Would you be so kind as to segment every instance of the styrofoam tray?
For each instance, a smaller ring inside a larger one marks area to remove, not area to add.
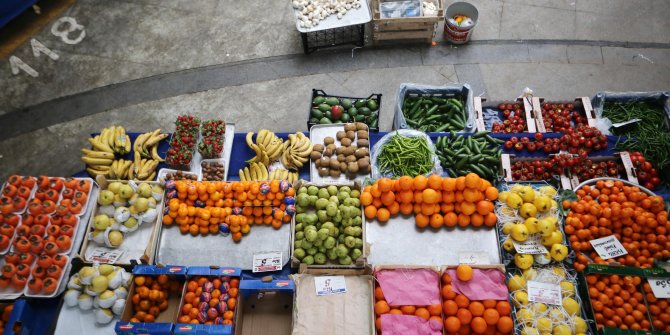
[[[71,245],[69,249],[63,250],[59,250],[59,252],[57,253],[68,255],[68,258],[71,252],[74,248],[75,241],[75,237],[77,232],[80,228],[81,224],[81,217],[77,216],[74,216],[78,219],[73,227],[74,231],[73,237],[72,235],[71,240]],[[44,238],[45,237],[49,235],[46,233],[51,225],[51,223],[50,223],[46,226]]]
[[[92,178],[84,177],[86,178],[75,178],[73,179],[80,180],[86,180],[90,181],[90,187],[87,194],[88,196],[87,202],[84,204],[82,204],[82,209],[80,213],[75,215],[79,216],[81,219],[81,217],[86,215],[90,206],[91,201],[92,203],[92,192],[94,188],[95,182]],[[63,199],[62,195],[62,191],[61,190],[61,195],[59,200],[59,204],[62,199]]]
[[[216,158],[214,159],[205,159],[201,160],[198,169],[199,180],[204,180],[204,175],[202,167],[203,162],[204,163],[220,163],[223,165],[224,169],[224,173],[223,180],[220,181],[226,181],[227,177],[227,172],[228,167],[224,158]],[[209,180],[212,181],[219,181],[217,180]]]
[[[340,19],[338,19],[336,14],[329,15],[326,19],[320,21],[318,25],[310,28],[304,28],[299,25],[298,11],[293,8],[291,1],[288,2],[291,7],[291,10],[294,14],[297,30],[302,33],[306,33],[349,26],[363,24],[370,22],[372,18],[370,12],[367,0],[360,0],[361,6],[357,9],[350,10]]]
[[[464,228],[435,229],[431,228],[420,229],[416,227],[413,216],[407,217],[400,215],[392,218],[387,223],[381,223],[376,220],[366,220],[367,228],[366,242],[369,246],[368,262],[375,265],[392,264],[422,265],[429,264],[459,264],[459,254],[466,252],[484,252],[488,254],[490,264],[500,264],[500,257],[496,232],[494,228],[481,227],[477,228],[470,227]]]
[[[28,285],[25,286],[24,291],[24,296],[32,298],[50,298],[60,294],[64,291],[67,285],[67,281],[65,279],[66,275],[69,274],[72,265],[68,256],[68,260],[65,267],[62,270],[61,275],[58,282],[58,288],[53,293],[48,295],[44,294],[36,293],[31,293]],[[35,261],[31,269],[31,273],[28,279],[29,282],[32,277],[33,279],[32,272],[33,269],[39,265]]]
[[[19,219],[19,220],[18,224],[14,227],[14,231],[13,235],[9,238],[10,242],[8,246],[4,249],[0,250],[0,255],[3,255],[7,253],[12,247],[16,238],[17,234],[18,227],[22,225],[22,215],[17,215]]]
[[[4,288],[0,288],[0,300],[13,300],[18,298],[23,295],[24,290],[27,286],[27,280],[25,288],[20,290],[16,290],[12,287],[11,283],[8,287]],[[6,263],[5,257],[1,258],[0,259],[0,267],[4,266]],[[32,266],[35,262],[34,260],[32,265],[30,263],[30,267],[32,271]],[[30,274],[27,278],[28,281],[30,276]]]
[[[37,190],[38,188],[36,183],[31,190],[30,196],[26,199],[26,204],[24,208],[22,210],[13,212],[11,213],[18,215],[22,214],[27,210],[30,199],[32,199],[33,198],[35,193]],[[4,182],[0,188],[0,191],[2,191],[8,183],[6,182]]]
[[[310,159],[310,181],[319,184],[352,184],[357,180],[361,181],[370,176],[370,174],[357,174],[356,178],[350,179],[343,172],[338,178],[330,177],[332,176],[323,177],[319,176],[315,163]],[[327,124],[325,125],[315,125],[310,128],[310,140],[313,145],[318,144],[323,144],[324,139],[329,136],[334,138],[336,142],[335,142],[339,147],[339,142],[336,138],[336,133],[341,130],[344,130],[344,124]],[[368,151],[370,152],[370,147],[368,147]],[[368,137],[368,144],[370,141]]]
[[[229,169],[229,165],[232,149],[234,139],[235,125],[234,123],[226,123],[225,128],[224,149],[222,158],[224,163],[224,181],[226,181],[228,176]],[[201,167],[201,162],[203,159],[196,147],[191,161],[190,168],[190,172],[198,174],[199,178],[198,180],[202,180]]]
[[[175,173],[179,171],[182,171],[183,174],[187,174],[196,176],[197,180],[201,180],[201,177],[198,172],[194,171],[178,170],[176,169],[163,168],[161,169],[160,169],[157,175],[156,181],[163,182],[165,181],[165,176],[170,173]]]
[[[85,214],[80,217],[79,223],[76,228],[75,233],[72,238],[72,250],[66,255],[71,258],[75,256],[80,249],[87,232],[88,225],[93,209],[97,203],[97,199],[99,191],[99,187],[95,181],[92,185],[92,189],[89,193],[89,203],[88,207],[86,211],[81,211]]]

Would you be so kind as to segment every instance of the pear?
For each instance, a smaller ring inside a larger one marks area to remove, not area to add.
[[[552,332],[552,322],[549,318],[543,317],[537,319],[536,325],[541,334],[547,334]]]
[[[540,195],[535,198],[533,202],[534,206],[536,207],[539,212],[544,212],[548,211],[551,208],[552,204],[551,200],[552,201],[549,197],[544,195]]]
[[[126,199],[130,199],[135,193],[130,185],[126,184],[125,184],[120,187],[118,195],[119,194],[122,198]]]
[[[91,287],[94,292],[101,293],[107,289],[108,287],[108,279],[107,277],[103,275],[99,275],[99,276],[94,277],[91,282]]]
[[[555,227],[553,223],[549,220],[546,218],[543,219],[538,221],[537,226],[538,230],[540,233],[542,237],[547,237],[551,235],[551,233],[555,231]]]
[[[118,194],[123,184],[119,182],[111,182],[108,187],[108,190],[114,193],[114,194]]]
[[[577,315],[580,311],[580,306],[578,302],[574,299],[569,297],[568,298],[564,298],[562,301],[562,305],[564,309],[569,315],[573,316]]]
[[[522,199],[524,203],[531,203],[533,202],[535,197],[535,193],[534,189],[530,186],[522,186],[522,188],[518,193],[519,195]]]
[[[114,193],[108,190],[105,190],[101,191],[98,197],[98,203],[103,206],[112,204],[112,203],[114,199]]]
[[[503,246],[504,250],[510,253],[512,253],[516,252],[512,239],[508,238],[503,242]]]
[[[554,327],[552,334],[553,335],[572,335],[572,330],[567,325],[561,324]]]
[[[533,323],[534,319],[534,315],[531,311],[526,308],[521,308],[516,312],[517,320],[521,323],[529,325]],[[525,305],[523,302],[519,302],[519,306],[523,306]],[[515,305],[516,303],[518,301],[515,301]],[[516,299],[516,295],[515,293],[515,297]],[[527,304],[527,300],[526,298],[526,302]]]
[[[105,264],[101,264],[98,268],[100,275],[106,276],[114,271],[114,267],[113,265]]]
[[[108,324],[112,320],[114,316],[112,312],[108,309],[100,309],[96,311],[95,315],[95,319],[96,323],[103,324]]]
[[[562,281],[560,282],[561,292],[563,297],[573,297],[575,293],[575,289],[573,284],[571,282],[567,281]]]
[[[510,207],[514,209],[518,209],[522,206],[523,202],[523,200],[518,194],[514,193],[510,193],[508,197],[507,198],[506,204]]]
[[[108,237],[109,243],[111,247],[116,247],[120,246],[123,242],[123,235],[120,231],[116,230],[112,230],[111,232],[110,230]]]
[[[138,187],[138,193],[141,197],[148,198],[152,196],[152,188],[148,183],[142,182]]]
[[[102,214],[95,216],[93,224],[95,229],[98,230],[105,230],[110,224],[110,219],[107,215],[103,214]]]

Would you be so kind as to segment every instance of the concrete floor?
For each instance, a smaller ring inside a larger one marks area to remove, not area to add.
[[[334,94],[364,96],[373,93],[383,93],[381,130],[390,130],[396,91],[400,83],[411,82],[440,85],[458,82],[469,82],[476,94],[495,99],[510,99],[518,96],[525,87],[531,87],[537,95],[557,99],[592,96],[599,90],[628,91],[669,90],[670,83],[670,22],[667,18],[670,2],[662,0],[473,0],[481,15],[471,44],[454,48],[441,40],[442,23],[438,28],[437,46],[410,45],[318,52],[305,57],[288,1],[247,0],[242,7],[234,0],[107,0],[80,0],[62,15],[74,18],[86,28],[86,37],[80,44],[68,45],[50,33],[50,25],[33,37],[61,56],[56,62],[44,56],[34,57],[28,42],[13,53],[40,73],[35,79],[22,72],[12,76],[8,61],[0,73],[0,179],[12,173],[70,175],[83,167],[78,159],[80,147],[85,146],[88,134],[110,124],[122,124],[131,132],[162,127],[172,132],[175,115],[192,112],[205,118],[217,116],[237,124],[237,131],[249,131],[264,127],[280,131],[305,130],[307,107],[312,88],[320,88]]]

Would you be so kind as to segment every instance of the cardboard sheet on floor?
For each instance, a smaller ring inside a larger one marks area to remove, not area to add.
[[[376,273],[376,277],[387,301],[389,305],[393,306],[408,305],[427,305],[440,304],[439,279],[439,274],[430,269],[407,269],[402,268],[391,270],[382,270]],[[411,290],[406,289],[411,286]]]
[[[316,296],[314,274],[293,275],[296,286],[296,296],[294,310],[293,335],[311,335],[315,334],[328,335],[346,334],[351,335],[368,335],[372,333],[372,323],[374,319],[371,311],[372,297],[372,276],[345,276],[346,288],[346,293]]]
[[[485,300],[489,299],[496,300],[507,300],[509,293],[505,283],[505,274],[496,269],[473,269],[473,278],[467,282],[463,282],[459,281],[456,275],[456,268],[446,270],[452,279],[452,288],[456,293],[463,294],[471,300]]]

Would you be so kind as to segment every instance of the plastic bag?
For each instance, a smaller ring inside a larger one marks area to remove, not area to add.
[[[431,154],[431,159],[433,162],[433,168],[426,175],[435,174],[442,175],[443,171],[438,157],[435,152],[435,148],[429,136],[425,133],[420,131],[407,129],[401,129],[392,131],[383,136],[373,147],[371,156],[372,176],[374,180],[384,177],[394,178],[390,175],[382,175],[377,166],[378,155],[381,153],[383,147],[388,143],[392,136],[398,134],[407,137],[421,137],[425,139],[430,150]]]
[[[473,104],[473,93],[471,88],[468,84],[448,86],[435,86],[410,83],[402,83],[396,94],[396,104],[393,125],[393,129],[406,129],[410,128],[406,122],[402,110],[403,103],[405,98],[408,94],[425,95],[436,95],[446,97],[459,97],[463,98],[463,103],[467,118],[465,128],[458,133],[467,132],[475,132],[475,122],[476,116]]]

